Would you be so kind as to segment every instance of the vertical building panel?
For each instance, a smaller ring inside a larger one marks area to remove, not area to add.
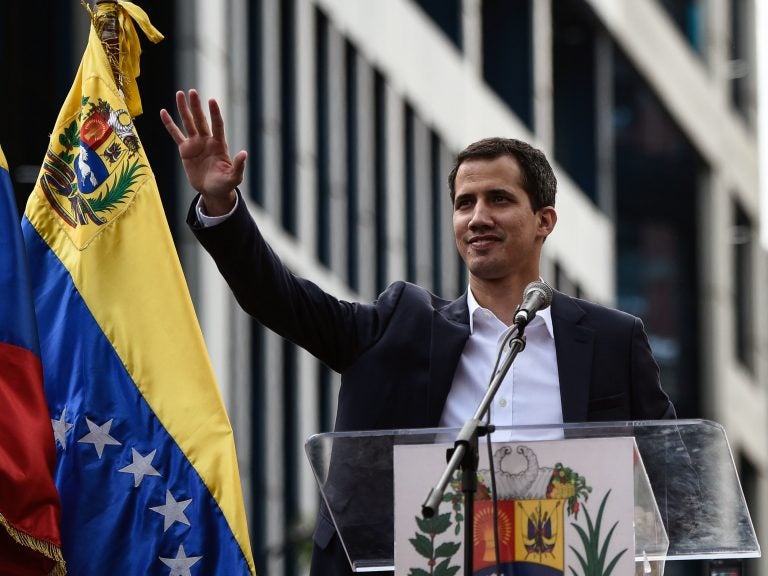
[[[552,0],[537,0],[532,3],[532,62],[533,106],[533,124],[539,144],[550,150],[554,147],[553,86],[552,25]]]
[[[307,438],[321,431],[322,427],[319,420],[317,408],[320,402],[319,396],[321,389],[318,374],[318,368],[321,364],[310,354],[300,348],[297,352],[297,409],[295,422],[296,432],[291,450],[297,455],[297,517],[299,532],[302,537],[311,537],[311,532],[317,512],[319,499],[318,487],[307,460],[304,449],[304,444]]]
[[[463,281],[459,269],[463,265],[456,247],[452,218],[453,208],[450,198],[447,177],[455,161],[455,157],[441,140],[438,155],[439,166],[437,170],[441,177],[438,198],[438,211],[442,223],[439,250],[440,255],[443,281],[443,288],[440,295],[446,298],[456,298],[466,290],[466,285]]]
[[[356,107],[357,119],[357,145],[355,150],[357,169],[357,192],[358,196],[356,225],[358,246],[357,255],[358,284],[357,289],[363,300],[372,300],[376,295],[376,265],[377,257],[376,250],[375,155],[376,140],[375,125],[376,106],[374,88],[374,72],[364,59],[358,56],[356,70],[357,93],[358,103]]]
[[[317,227],[317,152],[316,111],[317,90],[316,77],[317,71],[315,10],[311,2],[299,1],[296,5],[296,112],[298,116],[297,149],[297,234],[302,245],[307,251],[316,243]]]
[[[260,33],[262,41],[262,62],[261,69],[263,81],[261,94],[262,108],[260,112],[260,133],[262,152],[262,189],[260,195],[264,208],[270,215],[279,216],[281,203],[280,198],[282,179],[281,175],[282,157],[282,145],[280,136],[281,116],[281,79],[280,24],[280,0],[261,0],[261,15],[262,27]]]
[[[261,544],[267,551],[264,568],[265,574],[285,574],[285,565],[282,551],[285,544],[286,522],[286,512],[284,499],[285,491],[284,475],[286,470],[283,449],[284,445],[283,380],[283,339],[270,331],[265,331],[265,411],[262,416],[265,422],[265,429],[269,435],[269,440],[264,445],[264,467],[260,472],[263,482],[264,492],[261,496],[265,499],[264,516],[266,524],[265,539]]]
[[[409,257],[414,258],[415,266],[415,276],[414,281],[418,284],[429,289],[433,289],[433,264],[432,255],[434,250],[432,233],[433,225],[432,198],[431,141],[429,129],[418,116],[414,115],[412,136],[413,140],[412,148],[413,156],[413,225],[413,254]]]
[[[345,126],[346,116],[346,89],[345,40],[331,25],[327,32],[328,60],[326,69],[328,90],[327,108],[325,112],[328,116],[329,131],[327,135],[329,142],[329,162],[330,242],[330,269],[345,277],[347,258],[347,142]]]
[[[300,430],[298,425],[299,405],[299,348],[287,340],[282,339],[281,343],[282,347],[282,357],[281,368],[282,384],[280,389],[282,397],[282,436],[280,443],[282,454],[282,467],[277,475],[281,480],[282,488],[283,513],[285,521],[282,534],[284,570],[285,574],[296,574],[298,570],[298,553],[295,534],[300,523],[299,480],[300,460],[301,452],[295,451],[299,441],[298,435]]]
[[[406,277],[406,246],[405,189],[404,185],[405,177],[405,170],[403,150],[405,149],[405,109],[401,97],[390,87],[386,87],[387,111],[387,195],[387,265],[388,283]]]

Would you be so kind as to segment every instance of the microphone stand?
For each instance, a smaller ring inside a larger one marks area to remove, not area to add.
[[[454,443],[454,447],[448,450],[449,459],[446,468],[436,486],[431,489],[422,507],[422,513],[425,518],[431,518],[436,513],[445,491],[456,469],[460,469],[462,473],[461,485],[464,496],[464,516],[465,520],[464,537],[464,575],[472,576],[473,555],[474,509],[474,497],[477,487],[477,473],[479,460],[478,437],[494,432],[494,425],[485,426],[481,422],[518,353],[525,349],[524,323],[515,325],[509,337],[509,352],[494,375],[484,396],[471,419],[465,422]]]

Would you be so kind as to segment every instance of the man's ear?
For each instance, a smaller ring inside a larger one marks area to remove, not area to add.
[[[539,232],[542,237],[545,238],[553,231],[557,221],[557,214],[555,208],[552,206],[543,206],[537,213],[539,221]]]

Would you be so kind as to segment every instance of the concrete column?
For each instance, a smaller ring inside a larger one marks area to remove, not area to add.
[[[551,0],[537,0],[532,3],[533,21],[533,105],[534,129],[539,145],[550,151],[554,149],[553,77],[552,48],[552,11]]]
[[[329,25],[327,34],[328,44],[328,70],[319,72],[327,75],[328,95],[328,110],[324,111],[328,115],[330,160],[329,172],[330,176],[330,252],[331,269],[342,277],[346,278],[347,250],[347,165],[346,113],[347,115],[346,88],[345,43],[344,38],[333,25]]]
[[[376,293],[376,276],[375,260],[376,256],[375,199],[375,160],[374,153],[375,137],[374,72],[372,68],[360,55],[356,53],[356,82],[357,106],[355,107],[357,115],[357,148],[354,152],[357,164],[357,184],[358,204],[356,221],[349,224],[357,226],[358,252],[358,291],[364,301],[375,299]]]
[[[414,206],[415,210],[414,221],[414,247],[415,253],[409,257],[415,257],[416,283],[428,289],[433,289],[433,269],[432,260],[433,246],[432,237],[431,164],[431,149],[430,132],[418,114],[413,114],[413,136]]]
[[[597,203],[600,208],[611,220],[615,222],[616,212],[615,183],[614,103],[613,79],[613,54],[614,48],[610,38],[604,31],[598,31],[595,41],[595,84],[596,158],[596,171]]]
[[[387,236],[387,266],[388,282],[403,279],[406,274],[405,233],[404,142],[404,131],[405,125],[404,108],[401,96],[386,86],[386,110],[387,124],[386,128],[387,158],[387,221],[388,225]]]
[[[298,236],[304,250],[314,255],[317,233],[317,174],[316,165],[317,159],[316,104],[317,98],[316,65],[315,9],[313,3],[308,0],[297,0],[296,5],[296,54],[297,58],[296,101],[296,109],[298,116],[297,154],[298,160],[297,184]]]
[[[258,32],[261,44],[261,69],[262,77],[261,85],[263,109],[257,112],[260,116],[258,124],[261,133],[254,136],[262,139],[262,150],[263,182],[252,184],[263,186],[262,196],[265,211],[279,220],[280,206],[282,148],[281,143],[281,104],[280,59],[281,55],[280,44],[280,0],[262,0],[259,4],[261,11],[262,28]]]
[[[460,261],[456,246],[452,221],[453,209],[448,188],[447,177],[454,164],[455,155],[441,142],[439,155],[440,193],[437,198],[438,204],[437,211],[440,215],[440,242],[439,246],[443,283],[441,296],[448,298],[457,297],[467,288],[458,282]]]

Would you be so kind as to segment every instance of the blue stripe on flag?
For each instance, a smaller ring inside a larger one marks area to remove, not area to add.
[[[44,264],[37,267],[32,280],[41,338],[45,388],[52,420],[63,420],[60,425],[65,431],[65,446],[57,442],[58,459],[55,477],[63,505],[62,528],[64,557],[70,574],[142,575],[175,573],[168,562],[186,556],[190,575],[249,573],[247,563],[219,508],[200,477],[148,405],[73,284],[67,270],[25,217],[21,223],[30,259]],[[77,537],[77,529],[88,526],[82,539]],[[140,467],[143,457],[150,467]],[[191,504],[172,505],[191,499]],[[166,501],[168,490],[173,500]]]
[[[7,305],[0,306],[0,341],[24,348],[39,356],[39,350],[33,304],[29,298],[27,278],[22,280],[16,276],[19,270],[26,270],[27,264],[25,248],[20,233],[8,233],[14,230],[18,231],[19,222],[17,209],[11,181],[7,170],[0,168],[0,231],[4,232],[0,236],[0,292]]]

